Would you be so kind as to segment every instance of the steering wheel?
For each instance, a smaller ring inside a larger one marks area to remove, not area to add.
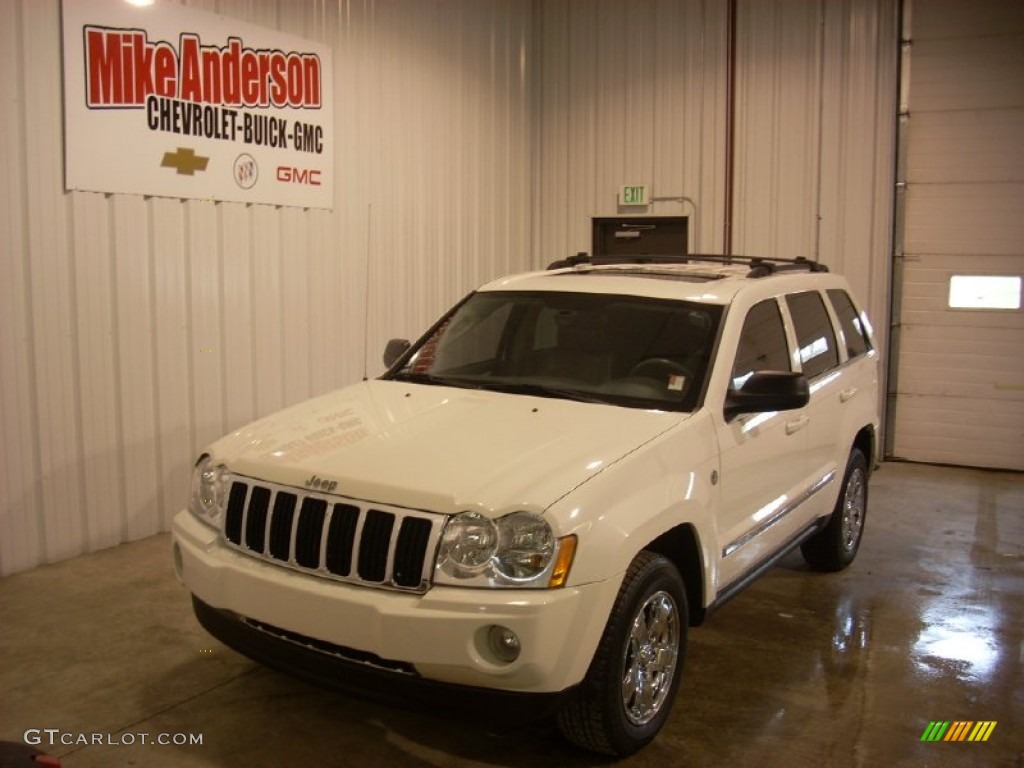
[[[685,377],[689,376],[689,372],[685,366],[680,363],[666,358],[658,357],[652,357],[639,362],[630,370],[629,375],[631,377],[661,378],[671,374],[677,374]]]

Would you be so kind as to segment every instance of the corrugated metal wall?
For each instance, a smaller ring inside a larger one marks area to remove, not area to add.
[[[591,249],[590,217],[642,214],[691,217],[691,252],[720,252],[724,243],[726,130],[727,1],[717,0],[547,0],[540,13],[540,206],[537,218],[538,245],[545,253],[562,255]],[[893,0],[739,0],[736,18],[736,117],[733,251],[755,255],[813,257],[848,275],[881,330],[886,322],[891,222],[897,68],[897,3]],[[653,201],[647,209],[618,207],[617,193],[621,184],[649,184]]]
[[[337,195],[333,212],[63,191],[59,0],[0,0],[0,101],[4,111],[0,140],[0,346],[0,574],[163,531],[186,499],[191,459],[206,442],[261,415],[362,377],[365,347],[371,376],[381,370],[380,354],[387,337],[416,334],[457,298],[485,279],[530,267],[532,5],[520,2],[373,0],[298,3],[281,0],[194,3],[197,7],[328,43],[333,48]]]
[[[909,39],[909,115],[906,128],[907,182],[899,359],[895,409],[894,454],[911,460],[1024,470],[1024,311],[965,310],[948,308],[949,279],[955,274],[1024,276],[1024,3],[1016,1],[907,0]]]
[[[538,23],[541,55],[538,105],[540,124],[540,204],[536,221],[539,249],[559,257],[591,249],[591,217],[640,214],[691,217],[690,251],[722,251],[726,96],[726,1],[704,0],[548,0],[542,4]],[[618,208],[618,190],[624,184],[647,184],[654,199],[648,209]]]
[[[619,185],[648,183],[656,199],[647,214],[691,216],[691,248],[720,251],[724,241],[727,0],[246,0],[192,3],[198,7],[324,42],[334,51],[337,198],[333,212],[63,192],[59,0],[0,0],[0,60],[10,75],[0,80],[0,167],[7,169],[0,202],[0,574],[161,531],[185,500],[191,460],[205,442],[260,415],[341,385],[380,371],[379,354],[387,337],[415,334],[457,297],[490,277],[534,267],[590,246],[590,217],[616,215]],[[880,326],[885,318],[896,47],[895,0],[739,0],[738,15],[734,250],[765,255],[810,254],[848,273]]]

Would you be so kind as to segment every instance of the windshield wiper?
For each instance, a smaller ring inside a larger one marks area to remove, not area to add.
[[[491,382],[486,385],[486,389],[514,394],[532,395],[573,400],[580,402],[604,404],[608,404],[608,400],[597,395],[576,390],[554,387],[536,383],[519,383]]]
[[[421,384],[503,392],[511,394],[520,394],[565,399],[588,403],[609,404],[609,399],[593,394],[535,383],[519,382],[509,382],[475,379],[471,380],[436,376],[424,373],[400,372],[391,376],[392,380]]]
[[[430,374],[409,372],[398,372],[390,378],[393,380],[419,384],[454,387],[458,388],[481,389],[482,385],[474,381],[444,377],[435,376]]]

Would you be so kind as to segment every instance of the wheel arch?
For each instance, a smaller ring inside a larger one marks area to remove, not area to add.
[[[872,470],[878,466],[878,459],[876,451],[877,445],[875,430],[875,426],[869,424],[860,429],[854,439],[852,447],[860,450],[863,454],[867,462],[869,475]]]
[[[674,564],[682,577],[687,598],[690,626],[697,626],[703,623],[706,616],[704,593],[704,585],[705,571],[702,552],[695,527],[689,523],[682,523],[662,534],[642,548],[665,557]]]

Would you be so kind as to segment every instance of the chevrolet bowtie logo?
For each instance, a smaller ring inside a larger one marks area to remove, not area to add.
[[[194,175],[195,171],[205,171],[209,158],[196,155],[194,149],[178,147],[175,152],[165,152],[160,167],[175,168],[178,174],[185,175]]]

